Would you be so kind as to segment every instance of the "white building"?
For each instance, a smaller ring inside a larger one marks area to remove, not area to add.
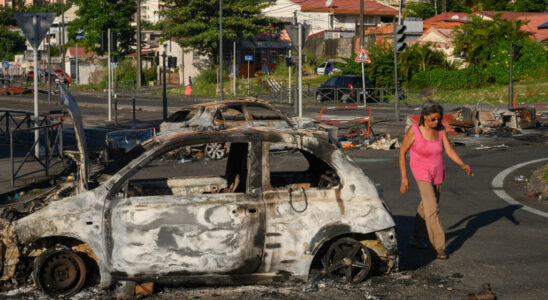
[[[158,22],[160,20],[160,16],[159,14],[160,12],[163,8],[163,1],[157,0],[141,0],[141,19],[145,21],[147,21],[154,24]]]
[[[323,30],[343,30],[354,31],[360,19],[360,0],[277,0],[274,4],[263,10],[265,16],[276,18],[284,22],[291,22],[296,17],[299,22],[305,22],[311,26],[311,34],[319,32]],[[368,27],[373,26],[379,26],[384,23],[390,23],[398,13],[397,9],[378,1],[374,1],[364,0],[364,25]]]

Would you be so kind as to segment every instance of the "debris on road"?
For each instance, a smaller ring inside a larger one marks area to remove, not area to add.
[[[489,283],[484,283],[480,292],[476,293],[471,293],[467,296],[469,296],[469,300],[496,300],[497,298],[495,294],[493,292]]]

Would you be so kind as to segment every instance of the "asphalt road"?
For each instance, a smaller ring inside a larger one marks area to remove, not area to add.
[[[385,275],[377,274],[358,286],[335,285],[327,281],[321,281],[316,289],[305,293],[300,286],[178,289],[164,289],[156,295],[162,297],[216,299],[220,297],[238,299],[311,299],[320,297],[337,298],[400,299],[404,298],[429,299],[466,299],[469,293],[480,291],[482,283],[490,283],[493,291],[500,299],[548,299],[548,278],[546,272],[548,257],[548,218],[533,214],[515,205],[510,205],[496,195],[492,186],[492,179],[503,170],[516,164],[542,158],[548,158],[548,142],[545,131],[541,136],[534,139],[519,139],[511,138],[497,139],[490,144],[504,143],[508,148],[476,149],[472,147],[456,147],[457,153],[474,169],[475,177],[469,177],[446,157],[447,178],[444,184],[440,204],[440,212],[447,239],[448,260],[434,260],[433,249],[421,250],[407,246],[419,197],[418,189],[412,182],[410,192],[403,196],[399,192],[398,150],[352,150],[346,151],[362,168],[367,175],[384,187],[385,197],[393,213],[396,222],[400,253],[400,273]],[[104,122],[104,106],[99,105],[100,98],[90,96],[89,102],[82,96],[82,111],[88,128],[99,126],[103,128],[113,124]],[[516,199],[526,201],[524,182],[514,181],[514,174],[529,176],[533,169],[542,167],[542,162],[514,171],[504,182],[504,189]],[[393,118],[392,108],[378,107],[373,109],[380,115],[377,127],[394,135],[402,135],[404,122]],[[0,100],[0,109],[17,109],[32,110],[32,104],[26,96]],[[142,109],[138,114],[140,122],[157,123],[161,115],[157,109]],[[113,294],[92,289],[82,293],[87,298],[107,298]],[[129,118],[130,112],[124,107],[121,112],[123,123],[130,125]],[[319,107],[306,107],[305,115],[316,115]],[[537,208],[548,211],[547,203],[537,203]],[[413,112],[411,108],[403,111],[404,115]],[[41,104],[44,109],[55,105]]]

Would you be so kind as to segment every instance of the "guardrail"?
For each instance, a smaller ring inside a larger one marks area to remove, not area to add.
[[[64,165],[63,148],[63,126],[62,121],[41,126],[22,129],[18,129],[10,131],[10,151],[11,173],[11,186],[14,187],[17,179],[43,171],[44,171],[46,176],[50,176],[49,172],[50,168],[58,164]],[[42,131],[42,140],[44,147],[43,156],[35,154],[35,148],[40,141],[40,139],[34,141],[30,147],[27,147],[27,143],[21,139],[18,135],[26,133],[28,138],[29,133]],[[23,160],[18,165],[16,169],[15,161],[15,152],[14,147],[16,144],[24,148],[26,152]],[[26,173],[20,174],[22,169],[25,164],[32,161],[37,161],[41,167],[37,170],[33,170]]]
[[[537,103],[530,105],[516,105],[517,98],[520,96],[548,96],[548,93],[518,93],[514,96],[512,104],[514,109],[527,108],[548,108],[548,104],[541,103]]]

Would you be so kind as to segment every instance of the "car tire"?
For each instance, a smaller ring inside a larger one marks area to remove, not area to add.
[[[69,297],[75,294],[81,290],[85,283],[87,270],[84,260],[75,252],[65,246],[57,246],[47,250],[40,255],[34,264],[33,277],[35,283],[39,289],[49,296],[54,298],[61,297]]]
[[[323,102],[323,98],[321,94],[318,92],[317,91],[315,98],[316,102],[321,103],[319,102]]]
[[[352,238],[344,237],[337,240],[332,244],[330,246],[322,260],[323,268],[324,273],[336,281],[355,284],[359,283],[365,279],[371,270],[372,264],[372,260],[370,250],[358,241]]]

